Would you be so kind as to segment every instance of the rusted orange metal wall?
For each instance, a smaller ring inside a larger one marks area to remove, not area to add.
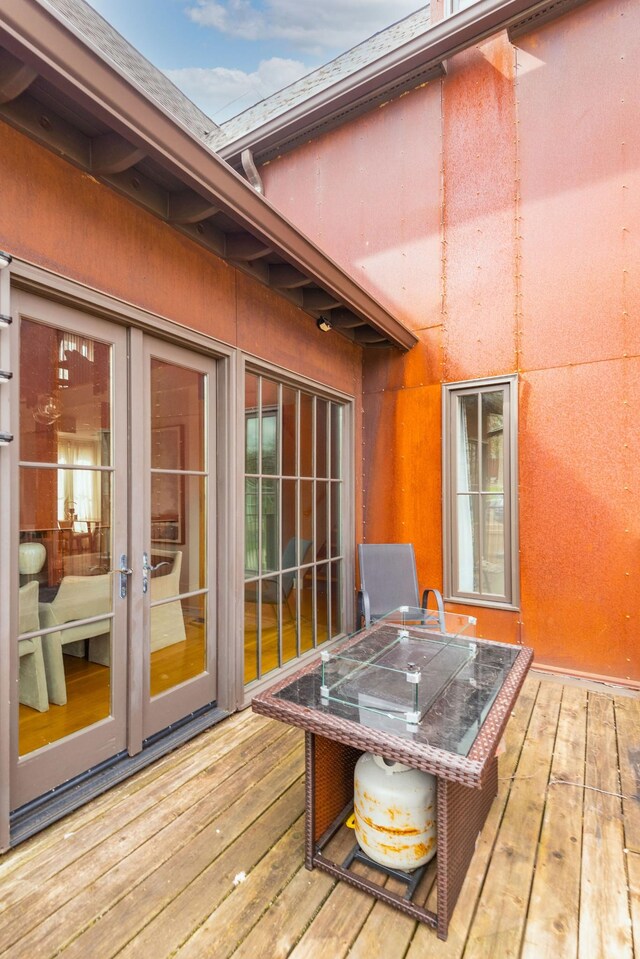
[[[635,418],[640,400],[640,96],[636,77],[640,68],[640,5],[634,0],[595,0],[511,44],[505,33],[447,61],[447,75],[297,149],[261,169],[267,196],[420,335],[420,344],[404,357],[390,350],[367,350],[364,362],[364,526],[366,541],[414,541],[422,583],[442,583],[441,472],[441,382],[519,372],[519,494],[521,565],[521,612],[475,608],[481,635],[531,644],[541,665],[640,682],[640,652],[637,641],[640,604],[640,441]]]

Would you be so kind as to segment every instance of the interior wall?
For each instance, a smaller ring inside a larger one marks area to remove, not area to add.
[[[261,171],[267,197],[418,334],[421,343],[404,356],[390,349],[364,352],[364,536],[367,541],[414,541],[421,583],[442,585],[440,383],[519,372],[519,480],[521,612],[459,606],[478,616],[479,635],[533,645],[538,664],[640,682],[640,654],[636,641],[640,603],[640,514],[636,506],[640,479],[640,441],[633,417],[640,395],[640,335],[637,314],[640,288],[640,93],[634,79],[640,65],[640,7],[631,0],[587,3],[512,44],[504,33],[447,61],[447,75],[265,165]]]

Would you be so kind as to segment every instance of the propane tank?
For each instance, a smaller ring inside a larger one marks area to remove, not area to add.
[[[411,871],[427,863],[436,853],[436,778],[428,773],[365,752],[356,763],[354,775],[354,797],[355,833],[359,846],[372,860],[382,865],[406,871]]]

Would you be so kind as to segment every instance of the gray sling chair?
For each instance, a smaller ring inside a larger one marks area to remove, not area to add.
[[[290,605],[290,595],[293,589],[298,569],[290,569],[296,566],[297,561],[301,566],[306,562],[312,545],[312,540],[299,539],[292,537],[285,546],[282,556],[281,594],[279,590],[277,578],[263,579],[262,584],[261,600],[263,604],[268,604],[277,608],[280,597],[284,600],[291,618],[295,618]],[[296,544],[299,544],[299,561],[296,557]]]
[[[357,626],[368,626],[389,612],[402,606],[427,609],[429,594],[433,594],[437,606],[437,610],[430,610],[427,621],[432,620],[444,633],[445,625],[443,600],[440,592],[433,588],[425,589],[420,600],[413,544],[358,544],[358,554],[361,586],[357,596]]]

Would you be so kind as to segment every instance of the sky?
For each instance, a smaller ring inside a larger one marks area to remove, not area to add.
[[[421,0],[89,0],[90,4],[211,118],[220,123],[286,86],[381,30],[420,8]]]

